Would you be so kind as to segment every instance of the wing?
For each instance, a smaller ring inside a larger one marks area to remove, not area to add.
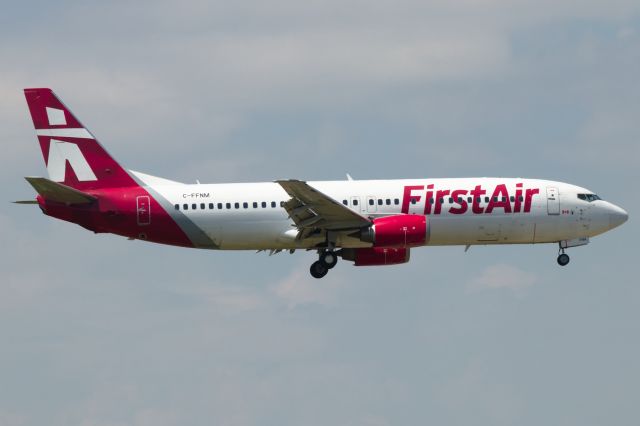
[[[297,180],[278,180],[277,182],[292,198],[283,205],[285,209],[300,231],[299,238],[303,238],[314,230],[341,231],[355,230],[371,225],[371,220],[351,210],[342,204],[304,182]]]

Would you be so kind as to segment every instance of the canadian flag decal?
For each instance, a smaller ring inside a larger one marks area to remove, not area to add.
[[[76,176],[79,181],[95,181],[97,178],[87,161],[76,144],[52,139],[50,141],[47,164],[47,168],[50,179],[57,182],[65,182],[66,161],[68,161]]]

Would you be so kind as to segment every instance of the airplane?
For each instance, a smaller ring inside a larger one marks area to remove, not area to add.
[[[292,179],[256,183],[186,184],[126,169],[115,160],[49,88],[26,88],[24,92],[49,177],[25,177],[38,194],[35,200],[15,201],[21,204],[37,204],[45,215],[77,224],[96,233],[112,233],[131,239],[184,247],[220,250],[253,250],[275,252],[301,250],[317,251],[318,259],[309,267],[312,277],[322,278],[342,259],[358,266],[393,265],[409,262],[411,249],[423,246],[462,245],[467,250],[474,245],[554,243],[558,245],[557,263],[565,267],[570,261],[566,249],[588,244],[591,238],[621,225],[629,218],[626,211],[582,187],[549,180],[514,178],[462,178],[440,179],[362,180],[327,181],[309,182]]]

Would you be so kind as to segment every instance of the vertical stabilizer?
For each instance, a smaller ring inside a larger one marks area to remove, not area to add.
[[[86,190],[116,187],[136,186],[135,182],[126,171],[118,163],[100,144],[97,140],[80,122],[49,88],[30,88],[24,90],[25,95],[50,179],[75,189]]]

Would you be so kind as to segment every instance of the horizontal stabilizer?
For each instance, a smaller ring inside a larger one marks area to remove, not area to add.
[[[18,200],[20,201],[15,201],[12,203],[17,204],[37,204],[39,203],[35,200]]]
[[[93,202],[98,199],[91,195],[64,185],[42,177],[24,177],[45,200],[67,204],[88,204]]]

